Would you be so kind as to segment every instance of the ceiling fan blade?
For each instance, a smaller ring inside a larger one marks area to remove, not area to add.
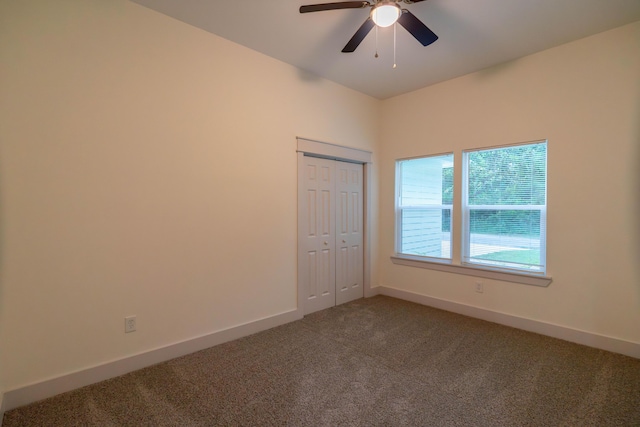
[[[375,25],[373,21],[369,17],[361,26],[345,46],[342,50],[342,52],[347,53],[354,52],[359,45],[364,39]]]
[[[423,23],[409,11],[404,10],[397,22],[402,26],[420,42],[424,47],[434,42],[438,39],[438,36],[434,33]]]
[[[322,11],[329,10],[357,8],[362,8],[370,6],[369,2],[363,1],[349,1],[345,2],[340,2],[319,4],[307,5],[300,6],[299,13],[304,13]]]

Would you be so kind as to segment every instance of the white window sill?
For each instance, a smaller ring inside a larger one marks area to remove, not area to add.
[[[478,277],[536,286],[544,287],[548,287],[552,281],[551,277],[532,274],[509,272],[466,265],[455,265],[445,261],[438,262],[422,258],[398,254],[390,257],[393,264],[428,269]]]

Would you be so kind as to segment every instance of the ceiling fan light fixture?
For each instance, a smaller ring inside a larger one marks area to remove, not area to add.
[[[402,12],[399,6],[395,2],[391,3],[379,3],[372,9],[371,14],[371,18],[376,25],[380,27],[388,27],[394,24],[399,18]]]

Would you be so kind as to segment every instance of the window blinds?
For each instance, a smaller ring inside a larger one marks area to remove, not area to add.
[[[525,270],[531,272],[544,272],[546,255],[546,171],[547,147],[546,142],[491,149],[465,152],[463,157],[466,176],[464,180],[463,209],[463,262],[510,269]]]

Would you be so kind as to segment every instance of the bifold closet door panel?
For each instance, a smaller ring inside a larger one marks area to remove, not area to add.
[[[331,160],[304,156],[304,188],[299,194],[301,198],[299,202],[299,250],[299,267],[301,271],[300,277],[303,282],[304,298],[304,314],[335,306],[335,211],[335,162]]]
[[[363,275],[363,165],[336,161],[336,305],[342,304],[360,298],[364,297]]]

